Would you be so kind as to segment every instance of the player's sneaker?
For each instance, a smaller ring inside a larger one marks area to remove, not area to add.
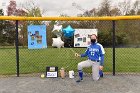
[[[101,70],[99,70],[99,73],[100,77],[103,77],[103,71]]]
[[[102,78],[103,78],[103,73],[99,76]]]

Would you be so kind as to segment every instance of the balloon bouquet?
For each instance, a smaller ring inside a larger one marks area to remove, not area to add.
[[[55,47],[59,48],[64,47],[64,43],[61,39],[62,33],[62,25],[60,25],[57,21],[56,24],[55,24],[53,29],[52,32],[54,34],[58,37],[56,38],[52,38],[53,41],[52,46]]]
[[[66,42],[67,42],[69,47],[71,47],[69,42],[67,41],[70,40],[71,41],[74,34],[74,30],[75,31],[69,24],[66,28],[62,29],[62,25],[60,24],[58,23],[60,22],[56,22],[56,24],[55,24],[53,29],[52,32],[54,34],[58,37],[56,38],[52,38],[53,41],[52,46],[59,48],[64,47],[64,43],[61,39],[62,35],[63,32],[65,39],[66,37]]]

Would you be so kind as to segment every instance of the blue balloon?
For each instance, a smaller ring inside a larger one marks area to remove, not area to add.
[[[75,31],[69,24],[67,27],[62,30],[64,34],[64,37],[68,37],[69,38],[73,36]]]

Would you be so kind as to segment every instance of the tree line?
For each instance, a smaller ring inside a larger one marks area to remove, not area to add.
[[[126,0],[118,3],[116,6],[112,6],[112,4],[111,0],[103,0],[98,8],[94,8],[86,11],[81,14],[76,15],[79,16],[83,17],[87,16],[89,17],[104,16],[119,16],[124,15],[122,16],[135,15],[140,15],[140,1],[138,0],[132,3],[131,2]],[[120,46],[127,45],[140,45],[140,20],[119,20],[121,21],[116,21],[116,45]],[[99,33],[98,34],[99,38],[99,42],[105,46],[112,46],[112,21],[60,21],[64,28],[65,27],[70,24],[74,29],[78,28],[89,29],[94,29],[94,28],[98,29]],[[17,6],[16,1],[12,1],[14,0],[10,1],[8,6],[7,7],[7,15],[10,16],[26,16],[39,17],[43,16],[44,10],[41,10],[35,3],[25,4],[22,9],[18,9]],[[54,21],[46,21],[48,22],[40,21],[19,21],[19,42],[21,46],[27,46],[27,26],[32,24],[34,25],[39,24],[43,24],[47,25],[47,37],[48,45],[51,46],[52,42],[52,37],[55,37],[51,32],[55,23]],[[11,45],[13,46],[15,42],[15,23],[14,21],[10,21],[4,20],[5,21],[0,21],[0,43],[1,47],[3,44],[4,46]],[[0,16],[4,16],[3,9],[0,9]],[[60,16],[69,16],[66,14],[60,14]]]

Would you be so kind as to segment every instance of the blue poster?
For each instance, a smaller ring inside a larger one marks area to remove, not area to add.
[[[29,25],[28,28],[28,49],[34,49],[47,48],[46,32],[46,25]]]

